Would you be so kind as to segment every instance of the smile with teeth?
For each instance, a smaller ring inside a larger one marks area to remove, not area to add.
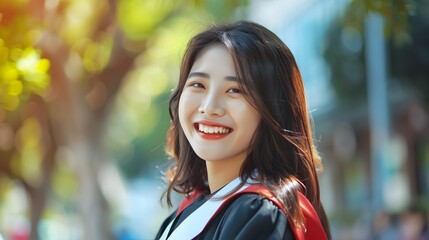
[[[199,131],[206,134],[226,134],[230,132],[231,130],[232,129],[218,126],[210,126],[199,123],[197,125]]]

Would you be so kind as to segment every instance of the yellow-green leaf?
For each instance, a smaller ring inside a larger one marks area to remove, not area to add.
[[[14,96],[18,96],[22,91],[23,90],[23,86],[21,82],[17,80],[16,80],[12,82],[11,82],[8,87],[7,94]]]

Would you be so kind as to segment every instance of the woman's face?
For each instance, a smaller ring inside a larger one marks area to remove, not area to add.
[[[250,142],[260,121],[261,116],[245,98],[237,80],[236,73],[232,57],[228,51],[223,45],[215,44],[204,49],[197,57],[191,69],[184,87],[179,103],[179,120],[182,128],[195,153],[201,158],[207,161],[238,161],[243,162],[247,155]]]

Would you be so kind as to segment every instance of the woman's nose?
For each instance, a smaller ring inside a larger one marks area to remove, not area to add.
[[[201,113],[208,116],[222,116],[225,114],[225,110],[221,98],[215,94],[208,94],[203,100],[198,110]]]

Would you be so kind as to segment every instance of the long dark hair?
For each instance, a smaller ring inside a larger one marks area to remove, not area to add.
[[[287,217],[297,226],[302,226],[304,220],[298,204],[298,191],[302,192],[310,201],[318,214],[326,233],[330,239],[329,223],[320,201],[319,186],[316,168],[321,168],[321,160],[313,144],[311,127],[301,75],[294,57],[286,45],[273,33],[261,25],[245,21],[241,21],[233,24],[214,25],[192,38],[188,44],[181,66],[179,82],[170,99],[169,109],[172,122],[167,134],[166,151],[175,160],[166,174],[169,184],[164,194],[167,196],[167,203],[171,205],[170,194],[173,190],[183,194],[188,194],[194,190],[207,190],[207,175],[205,162],[196,155],[185,136],[178,119],[178,104],[190,70],[198,54],[204,49],[214,44],[223,44],[233,56],[237,77],[247,99],[259,112],[261,116],[261,120],[249,148],[249,154],[243,164],[240,173],[241,180],[255,177],[254,171],[257,170],[256,178],[270,189],[285,206]]]

